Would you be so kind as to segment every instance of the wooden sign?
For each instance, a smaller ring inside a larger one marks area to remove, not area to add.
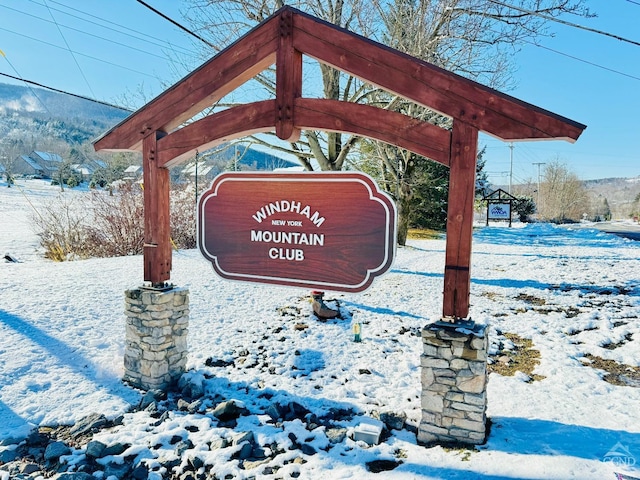
[[[228,279],[303,287],[313,289],[358,292],[367,289],[375,278],[390,269],[395,253],[396,231],[396,212],[394,203],[368,175],[355,172],[308,173],[224,173],[215,178],[210,187],[200,198],[198,204],[198,245],[202,254],[211,262],[216,273]]]

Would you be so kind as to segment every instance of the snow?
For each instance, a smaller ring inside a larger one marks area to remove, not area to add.
[[[589,228],[571,229],[542,224],[478,227],[474,234],[470,315],[476,323],[488,324],[492,352],[497,352],[500,339],[508,346],[507,332],[531,339],[542,358],[533,373],[546,378],[534,381],[521,372],[511,377],[489,374],[487,414],[492,423],[488,443],[471,450],[420,447],[412,430],[395,430],[377,446],[352,440],[354,430],[375,412],[404,412],[413,427],[420,422],[420,328],[440,318],[445,240],[413,240],[398,250],[393,269],[362,294],[326,293],[350,319],[319,322],[312,314],[308,290],[224,281],[216,276],[197,250],[174,252],[172,283],[190,290],[189,362],[186,377],[203,385],[207,393],[244,405],[252,414],[240,418],[235,432],[251,431],[262,446],[277,445],[286,451],[268,463],[280,467],[276,477],[264,475],[257,478],[287,478],[292,472],[301,478],[470,479],[613,479],[615,470],[638,476],[638,466],[617,467],[606,457],[618,444],[640,461],[640,388],[612,385],[602,380],[603,372],[589,367],[586,353],[634,366],[640,366],[640,244]],[[120,441],[131,446],[119,458],[135,455],[153,464],[159,453],[150,446],[165,445],[167,457],[174,454],[173,435],[188,436],[207,465],[214,465],[217,478],[256,476],[257,472],[241,470],[230,449],[207,450],[204,443],[230,435],[213,417],[176,411],[160,424],[146,412],[127,413],[143,393],[122,383],[124,342],[124,290],[141,285],[143,259],[138,256],[56,263],[43,259],[29,217],[57,195],[82,195],[82,191],[56,188],[38,180],[20,181],[10,189],[0,182],[0,251],[18,258],[20,263],[0,263],[0,442],[26,435],[36,425],[70,424],[96,411],[113,418],[124,413],[124,424],[95,436],[105,443]],[[272,403],[294,401],[320,417],[332,408],[352,409],[358,413],[343,424],[350,434],[329,450],[324,426],[310,432],[298,419],[277,427],[267,421],[263,411]],[[314,447],[318,454],[305,456],[306,464],[286,463],[291,432]],[[365,462],[382,459],[402,461],[396,469],[378,474],[367,472]],[[362,343],[353,342],[352,321],[362,322]],[[71,464],[84,454],[80,448],[65,458]],[[206,367],[209,358],[229,363],[224,367]],[[622,342],[616,349],[603,347]]]

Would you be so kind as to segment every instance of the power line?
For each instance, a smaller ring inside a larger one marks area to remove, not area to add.
[[[59,24],[64,28],[101,40],[149,55],[165,60],[167,60],[167,57],[120,42],[80,29],[64,24]],[[111,28],[101,24],[87,20],[77,16],[69,14],[58,9],[53,9],[63,14],[100,27],[132,38],[164,48],[165,45],[149,41],[144,38]],[[49,23],[53,23],[52,21],[33,14],[21,11],[1,4],[0,7]],[[189,55],[194,58],[198,58],[193,53],[177,45],[174,46],[182,51],[179,53]],[[3,30],[32,39],[33,38],[20,33],[5,29]],[[155,37],[149,36],[143,33],[143,36],[157,40]],[[106,22],[127,29],[114,23],[103,20]],[[168,44],[169,47],[173,48],[174,44]],[[42,4],[29,0],[38,5]],[[45,43],[50,44],[41,40],[37,40]]]
[[[96,96],[92,89],[90,84],[87,78],[76,57],[70,47],[63,33],[52,12],[49,8],[46,0],[43,0],[44,4],[46,7],[56,27],[75,63],[89,90],[92,96],[94,97]]]
[[[72,93],[52,87],[44,85],[40,83],[33,81],[25,79],[19,76],[15,76],[0,72],[0,76],[2,76],[21,81],[27,84],[34,85],[48,90],[67,95],[89,101],[106,106],[129,112],[133,112],[133,110],[113,104],[88,97],[81,95]],[[38,98],[34,91],[30,88],[32,92],[40,101],[46,109],[46,105]],[[48,110],[51,115],[51,113],[47,108],[47,112]]]
[[[63,14],[94,25],[140,40],[144,41],[163,48],[168,47],[174,50],[177,49],[181,51],[181,53],[196,57],[191,50],[176,44],[172,43],[160,38],[141,32],[132,29],[111,21],[74,8],[54,0],[49,0],[50,2],[64,7],[72,11],[78,12],[87,17],[90,17],[98,20],[102,23],[92,21],[59,9],[55,9]],[[108,24],[117,27],[117,29],[110,27],[104,24]],[[28,0],[39,5],[41,5],[33,0]],[[81,32],[90,35],[88,32]],[[148,39],[154,40],[152,43]],[[107,41],[113,41],[108,38]]]
[[[636,80],[640,80],[640,77],[629,74],[586,60],[580,58],[545,46],[524,40],[524,42],[535,46],[552,52],[595,67],[614,73]]]
[[[570,22],[565,21],[554,17],[530,10],[504,3],[497,0],[489,0],[490,2],[512,9],[558,23],[591,32],[606,36],[625,42],[640,46],[640,42],[639,42],[622,37],[618,35],[584,26]]]
[[[102,63],[118,67],[136,73],[147,76],[151,78],[156,78],[146,72],[140,71],[121,65],[108,61],[89,55],[74,51],[75,54],[88,58],[95,60]],[[0,27],[0,30],[2,30],[28,39],[48,45],[55,48],[64,49],[64,48],[49,42],[24,34]]]
[[[142,0],[135,0],[139,3],[149,9],[155,13],[173,24],[185,32],[192,36],[196,38],[210,47],[216,50],[216,47],[211,43],[186,27],[182,25],[168,16],[154,8]]]

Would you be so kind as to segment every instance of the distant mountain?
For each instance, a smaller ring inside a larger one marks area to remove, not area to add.
[[[633,206],[635,200],[640,194],[640,176],[629,178],[610,178],[594,180],[588,180],[583,182],[586,189],[591,194],[592,198],[597,198],[606,199],[610,207],[613,217],[619,219],[628,218]]]
[[[60,148],[62,143],[70,147],[86,145],[127,117],[130,112],[73,96],[41,89],[0,83],[0,160],[11,161],[19,155],[29,154],[33,150],[46,150],[53,148],[55,152],[62,154],[66,148]],[[271,170],[299,165],[266,152],[239,145],[224,149],[216,154],[219,171],[234,169],[234,158],[238,158],[237,170]]]
[[[76,97],[42,89],[0,83],[0,137],[18,138],[25,133],[41,137],[58,139],[71,144],[83,143],[91,140],[128,116],[130,112]]]

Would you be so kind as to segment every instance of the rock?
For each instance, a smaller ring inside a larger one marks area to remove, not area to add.
[[[69,433],[72,437],[77,438],[82,435],[96,432],[107,425],[108,421],[104,415],[95,413],[82,418],[69,430]]]
[[[116,477],[118,479],[127,479],[130,472],[130,465],[125,462],[121,464],[110,462],[105,467],[104,472],[104,477],[108,478],[112,476]]]
[[[283,409],[284,415],[283,419],[286,421],[291,421],[297,419],[304,420],[306,416],[310,413],[305,407],[300,404],[296,402],[291,402]]]
[[[188,450],[194,448],[194,445],[191,440],[187,439],[177,443],[174,449],[174,452],[176,456],[180,457]]]
[[[219,438],[213,441],[212,441],[209,447],[211,451],[220,449],[228,447],[229,444],[227,439],[223,438]]]
[[[53,476],[51,480],[95,480],[95,477],[87,473],[83,472],[63,472],[65,473],[60,473]]]
[[[190,403],[180,397],[177,402],[177,406],[180,411],[187,411],[189,408]]]
[[[215,408],[212,413],[212,414],[222,422],[226,422],[231,420],[235,420],[242,415],[247,413],[247,410],[243,407],[238,406],[234,400],[229,401],[220,403]]]
[[[204,466],[204,460],[198,456],[194,456],[194,457],[188,459],[188,463],[192,466],[193,470],[196,471],[202,467]]]
[[[131,473],[131,478],[134,480],[147,480],[149,471],[148,473],[147,467],[143,465],[140,465],[133,469]]]
[[[234,457],[240,460],[245,460],[251,457],[252,452],[253,450],[253,446],[249,443],[248,442],[243,444],[239,452],[238,451]]]
[[[93,458],[101,458],[105,449],[106,449],[106,445],[99,441],[90,441],[86,447],[86,455]]]
[[[252,431],[246,431],[248,432],[243,432],[233,435],[231,439],[231,444],[235,446],[240,444],[244,442],[248,442],[251,444],[255,443],[254,436],[254,435]]]
[[[128,447],[128,445],[118,442],[116,443],[106,447],[102,452],[102,456],[105,457],[113,455],[119,455],[123,453]]]
[[[308,444],[302,444],[300,449],[303,454],[311,456],[311,455],[315,455],[317,453],[314,447]]]
[[[49,442],[49,438],[38,431],[34,429],[29,435],[26,440],[28,447],[45,447]]]
[[[243,468],[246,470],[252,470],[268,462],[271,459],[261,459],[257,460],[245,460],[243,464]]]
[[[62,456],[71,453],[71,449],[63,442],[59,441],[49,443],[46,448],[44,454],[44,461],[56,461]]]
[[[148,391],[147,391],[140,401],[139,406],[139,410],[144,410],[152,403],[164,400],[167,398],[166,392],[160,389],[153,389]]]
[[[394,469],[398,467],[402,462],[390,460],[375,460],[366,463],[367,470],[373,473],[380,473],[384,471],[389,471]]]
[[[326,430],[326,435],[330,442],[330,443],[334,444],[341,443],[346,438],[347,432],[347,428],[330,428]]]
[[[267,408],[265,412],[268,415],[275,421],[284,418],[284,413],[280,405],[275,403],[271,403]]]
[[[23,465],[22,465],[19,470],[21,474],[29,475],[33,473],[37,472],[41,470],[39,465],[37,464],[32,463],[28,463]]]
[[[388,430],[401,430],[404,426],[407,416],[405,412],[395,413],[397,412],[383,412],[379,414],[379,418],[385,425]]]
[[[19,456],[17,449],[13,450],[5,450],[1,452],[0,453],[0,464],[5,464],[13,461],[17,459]]]

